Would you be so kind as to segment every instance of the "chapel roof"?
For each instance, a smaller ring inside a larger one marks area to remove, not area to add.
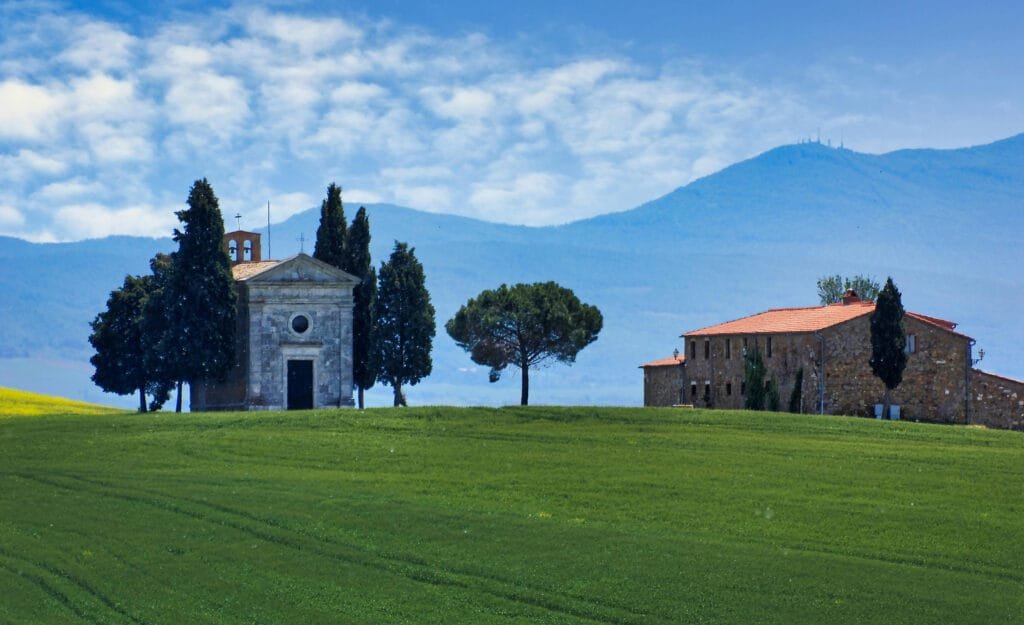
[[[237,281],[243,281],[260,274],[269,269],[279,264],[282,261],[272,260],[267,261],[253,262],[245,262],[236,264],[231,267],[233,278]]]

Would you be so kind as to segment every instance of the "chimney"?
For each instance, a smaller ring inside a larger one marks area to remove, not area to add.
[[[260,262],[261,258],[260,243],[261,235],[258,233],[238,230],[224,234],[224,247],[232,265],[241,263]]]
[[[857,303],[861,301],[856,291],[852,289],[847,289],[842,296],[842,305],[846,306],[852,303]]]

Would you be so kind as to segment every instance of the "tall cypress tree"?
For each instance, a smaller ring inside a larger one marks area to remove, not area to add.
[[[377,380],[394,388],[394,406],[405,406],[406,402],[401,386],[407,383],[413,386],[432,371],[432,362],[430,354],[435,333],[435,312],[425,285],[425,278],[422,266],[406,243],[397,242],[388,261],[381,265],[376,309],[377,327],[377,347],[380,360]]]
[[[181,410],[181,382],[222,381],[235,361],[235,340],[236,294],[228,256],[223,246],[224,226],[217,197],[206,178],[195,182],[190,190],[187,209],[176,213],[183,226],[183,230],[174,229],[174,239],[179,246],[164,293],[167,332],[160,348],[172,378],[178,382],[177,411]]]
[[[327,189],[327,196],[322,203],[320,221],[317,231],[313,257],[340,269],[345,269],[346,257],[347,229],[341,195],[341,188],[332,182]]]
[[[375,310],[377,298],[376,272],[373,267],[370,252],[370,228],[365,207],[360,207],[348,232],[348,239],[346,245],[346,263],[344,269],[362,281],[354,288],[353,326],[353,378],[358,391],[358,408],[364,408],[364,391],[372,387],[376,381],[378,360],[374,346],[373,336],[375,323]]]
[[[905,352],[906,338],[902,322],[904,314],[900,293],[889,276],[877,299],[875,309],[870,318],[870,332],[872,348],[870,363],[874,375],[882,380],[885,386],[883,418],[890,419],[891,390],[896,388],[902,380],[902,375],[906,365],[907,357]]]
[[[765,381],[767,371],[761,353],[756,347],[748,352],[744,358],[744,384],[746,391],[744,406],[749,410],[764,410],[766,406],[767,392]]]

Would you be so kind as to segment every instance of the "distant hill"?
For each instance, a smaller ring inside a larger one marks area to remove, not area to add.
[[[412,403],[513,403],[518,399],[516,374],[494,385],[451,341],[441,327],[462,303],[482,289],[520,281],[557,280],[603,311],[606,325],[597,342],[583,351],[574,367],[556,367],[531,378],[531,396],[537,403],[636,404],[642,400],[639,363],[670,354],[684,331],[774,307],[816,304],[815,279],[829,273],[864,273],[897,281],[908,309],[956,321],[986,352],[982,368],[1017,378],[1024,378],[1024,329],[1017,321],[1024,304],[1024,251],[1020,240],[1024,217],[1024,134],[988,145],[954,150],[905,150],[874,156],[812,143],[782,146],[694,182],[634,209],[556,227],[534,228],[502,225],[388,205],[369,205],[375,264],[386,258],[395,239],[410,242],[423,262],[438,314],[434,375],[408,392]],[[151,254],[174,247],[169,240],[114,237],[97,241],[39,245],[0,237],[1,299],[0,379],[45,377],[58,363],[79,373],[53,376],[40,390],[96,400],[88,383],[88,324],[126,272],[145,272]],[[303,234],[310,249],[319,213],[311,209],[271,228],[271,245],[276,258],[296,253]],[[52,359],[49,367],[30,371],[41,358]],[[347,204],[349,220],[358,205]]]

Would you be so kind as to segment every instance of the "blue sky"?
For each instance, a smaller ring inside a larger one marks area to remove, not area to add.
[[[243,214],[243,227],[261,224],[268,199],[278,220],[318,204],[329,182],[343,184],[346,204],[382,201],[501,222],[537,225],[554,224],[627,209],[768,148],[817,136],[859,151],[882,152],[905,147],[954,147],[984,143],[1024,131],[1024,3],[858,2],[533,2],[501,3],[384,0],[292,3],[176,2],[145,10],[130,2],[0,2],[0,233],[38,241],[71,240],[115,234],[168,235],[193,179],[206,176],[217,190],[225,215]]]

